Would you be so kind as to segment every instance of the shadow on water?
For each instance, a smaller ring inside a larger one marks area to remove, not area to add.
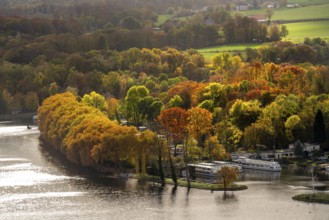
[[[89,189],[102,189],[102,193],[110,193],[110,191],[115,190],[130,192],[133,192],[134,194],[143,195],[148,194],[157,196],[160,198],[163,194],[166,187],[158,183],[150,182],[143,180],[120,177],[114,175],[108,174],[98,173],[95,169],[81,166],[75,164],[67,160],[66,157],[57,150],[40,140],[39,150],[46,161],[51,164],[58,169],[60,173],[63,173],[68,176],[77,176],[83,178],[83,183],[79,184]]]
[[[119,178],[109,174],[102,174],[98,172],[93,168],[83,167],[75,164],[67,160],[65,156],[55,149],[40,140],[39,150],[44,159],[54,167],[58,168],[60,173],[63,173],[68,176],[78,176],[85,179],[87,181],[86,184],[93,185],[97,187],[101,186],[102,187],[108,186],[117,189],[122,189],[122,190],[126,189],[127,178]]]
[[[238,199],[235,197],[234,192],[228,192],[224,191],[222,195],[219,195],[215,197],[215,200],[217,204],[221,204],[232,203],[238,202]]]

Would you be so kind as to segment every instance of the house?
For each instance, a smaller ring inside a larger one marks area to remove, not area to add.
[[[296,151],[296,148],[300,148],[304,154],[305,155],[309,156],[313,156],[314,152],[318,151],[320,150],[320,146],[319,144],[303,143],[299,140],[298,140],[294,143],[289,145],[289,149]]]
[[[295,156],[293,149],[282,149],[278,150],[266,151],[260,152],[260,155],[261,159],[266,160],[279,160],[283,158],[294,158]]]
[[[238,2],[240,3],[237,3],[235,8],[237,12],[238,11],[244,11],[249,10],[249,5],[247,3],[243,2]]]

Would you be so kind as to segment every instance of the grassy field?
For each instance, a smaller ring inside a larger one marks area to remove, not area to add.
[[[254,49],[260,46],[262,44],[230,44],[228,45],[224,45],[212,47],[199,49],[198,50],[206,59],[210,59],[215,55],[220,52],[228,52],[241,51],[246,49],[247,48],[252,48]]]
[[[289,32],[289,34],[286,39],[287,40],[297,43],[301,43],[304,42],[305,37],[314,38],[319,37],[326,40],[328,43],[329,41],[329,21],[318,21],[316,22],[308,22],[292,23],[286,24],[286,26]]]
[[[158,18],[156,25],[159,26],[164,23],[168,20],[170,19],[171,15],[167,14],[163,14],[165,15],[159,15]]]
[[[329,2],[328,4],[322,5],[315,5],[306,7],[292,8],[289,9],[287,8],[274,9],[273,12],[274,10],[273,16],[271,20],[286,20],[284,21],[295,20],[315,19],[324,18],[329,18]],[[253,15],[265,15],[265,9],[260,9],[262,10],[255,10],[245,11],[239,12],[239,13],[252,16]],[[233,12],[236,13],[238,12]]]
[[[318,5],[314,6],[304,7],[289,9],[286,8],[284,9],[275,10],[273,15],[272,20],[297,20],[310,19],[329,18],[329,4],[325,4],[327,5]]]
[[[288,4],[294,4],[305,5],[309,5],[322,4],[329,3],[329,0],[288,0]]]

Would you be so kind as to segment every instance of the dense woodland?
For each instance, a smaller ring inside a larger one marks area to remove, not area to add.
[[[194,15],[200,1],[194,1],[193,7],[179,5],[172,8],[164,5],[170,2],[183,5],[189,1],[160,1],[152,7],[122,7],[130,1],[101,1],[106,3],[113,2],[117,7],[89,3],[71,4],[76,1],[66,1],[68,5],[57,6],[50,1],[37,1],[19,15],[19,7],[25,7],[22,1],[1,1],[13,7],[0,18],[0,113],[38,111],[41,136],[65,154],[70,161],[87,166],[110,164],[121,169],[134,166],[137,172],[145,172],[146,164],[163,161],[172,162],[166,143],[173,143],[175,148],[182,143],[185,149],[183,162],[206,159],[229,159],[229,152],[267,150],[284,148],[296,140],[321,144],[322,150],[329,150],[329,45],[321,38],[307,39],[302,45],[279,40],[286,34],[280,26],[259,23],[254,19],[237,15],[232,17],[225,7],[213,7]],[[219,53],[207,61],[195,48],[204,47],[226,42],[251,42],[256,41],[266,42],[257,49],[248,49],[244,51]],[[159,10],[172,10],[175,16],[157,28],[156,23]],[[176,19],[184,11],[191,14],[188,19]],[[136,128],[146,126],[149,130],[141,132]],[[132,1],[137,4],[149,1]],[[105,14],[98,10],[109,10]],[[40,13],[45,16],[31,16]]]

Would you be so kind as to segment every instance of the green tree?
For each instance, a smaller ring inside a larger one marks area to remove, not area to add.
[[[279,41],[280,39],[281,33],[279,28],[278,25],[274,24],[273,24],[269,27],[268,36],[269,40],[272,41]]]
[[[3,94],[4,93],[0,92],[0,114],[5,114],[7,111],[7,104],[4,98],[3,99]]]
[[[82,99],[81,101],[86,104],[94,107],[97,108],[102,111],[105,112],[107,111],[107,104],[105,99],[104,96],[103,96],[99,94],[94,91],[89,94],[85,94]]]
[[[296,136],[296,131],[301,128],[301,120],[299,116],[297,115],[292,115],[286,120],[285,124],[286,134],[289,140],[291,141],[295,141],[297,139]]]
[[[232,123],[238,127],[239,129],[243,130],[248,126],[257,121],[257,120],[262,113],[260,102],[256,100],[252,100],[247,102],[241,101],[243,100],[237,99],[230,109],[229,113]]]
[[[286,38],[286,37],[289,33],[289,32],[286,26],[285,25],[281,25],[280,28],[280,36],[284,38],[285,40]]]
[[[314,142],[319,143],[324,143],[326,140],[326,128],[325,126],[323,112],[319,109],[316,114],[315,117],[313,126]]]
[[[120,24],[121,28],[127,29],[130,30],[139,29],[141,26],[140,22],[136,19],[132,17],[128,16],[130,17],[126,17],[121,20],[119,26]]]
[[[170,108],[175,107],[183,107],[183,99],[178,95],[176,95],[172,97],[169,101],[169,106]]]
[[[141,99],[147,97],[149,94],[149,90],[144,86],[132,86],[128,91],[126,97],[125,96],[126,110],[127,120],[133,124],[133,125],[138,126],[141,122],[141,116],[140,108],[138,108],[138,105]]]
[[[269,25],[271,23],[271,19],[274,13],[272,8],[267,8],[265,12],[265,16],[268,20]]]
[[[156,118],[160,113],[164,106],[163,103],[156,98],[154,98],[151,96],[147,96],[142,98],[138,101],[137,106],[138,112],[140,112],[140,115],[141,121],[154,121]]]

